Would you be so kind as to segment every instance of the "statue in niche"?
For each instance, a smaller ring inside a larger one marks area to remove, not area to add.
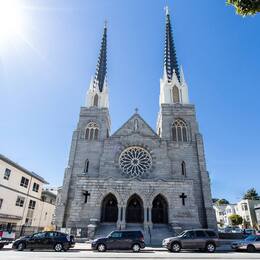
[[[134,122],[134,131],[137,132],[139,128],[139,123],[137,119],[135,119]]]

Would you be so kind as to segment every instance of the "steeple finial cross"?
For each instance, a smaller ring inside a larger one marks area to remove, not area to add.
[[[135,112],[136,114],[140,111],[139,110],[138,108],[135,108]]]

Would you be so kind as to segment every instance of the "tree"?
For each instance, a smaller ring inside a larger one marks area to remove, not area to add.
[[[252,188],[248,190],[244,195],[243,199],[254,200],[259,200],[259,196],[258,193],[257,193],[255,188]]]
[[[229,220],[231,221],[232,226],[237,226],[242,224],[243,223],[243,219],[240,215],[234,214],[233,214],[229,216]]]
[[[245,16],[249,15],[253,15],[259,12],[260,12],[260,0],[227,0],[227,4],[233,5],[236,8],[236,12],[241,15]]]
[[[218,199],[216,203],[218,206],[224,205],[228,205],[229,204],[229,200],[228,202],[227,200],[222,198],[223,199]]]

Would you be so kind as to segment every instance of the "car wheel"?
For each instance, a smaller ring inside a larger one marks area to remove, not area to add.
[[[178,242],[174,242],[173,244],[172,242],[171,248],[171,252],[176,252],[174,253],[180,252],[181,248],[180,244]]]
[[[57,252],[61,252],[63,249],[63,245],[61,243],[57,243],[54,247],[54,250]]]
[[[247,251],[251,253],[252,253],[256,251],[256,248],[252,245],[248,245],[247,247]]]
[[[4,246],[4,244],[0,244],[0,248],[1,250]]]
[[[105,244],[101,244],[103,243],[99,244],[97,247],[97,250],[100,252],[105,252],[106,251],[106,247]]]
[[[18,252],[19,251],[23,251],[25,248],[25,244],[22,242],[18,244],[17,247]]]
[[[141,249],[139,244],[134,244],[132,247],[133,252],[139,252],[140,250]]]
[[[208,243],[206,246],[206,251],[210,253],[211,253],[215,252],[216,248],[215,244],[213,243]]]

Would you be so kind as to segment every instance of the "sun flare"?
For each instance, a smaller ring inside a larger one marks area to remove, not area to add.
[[[23,32],[23,19],[21,11],[21,6],[20,6],[18,1],[16,0],[0,0],[0,43],[2,44],[10,42],[12,39],[18,36],[21,36]]]

